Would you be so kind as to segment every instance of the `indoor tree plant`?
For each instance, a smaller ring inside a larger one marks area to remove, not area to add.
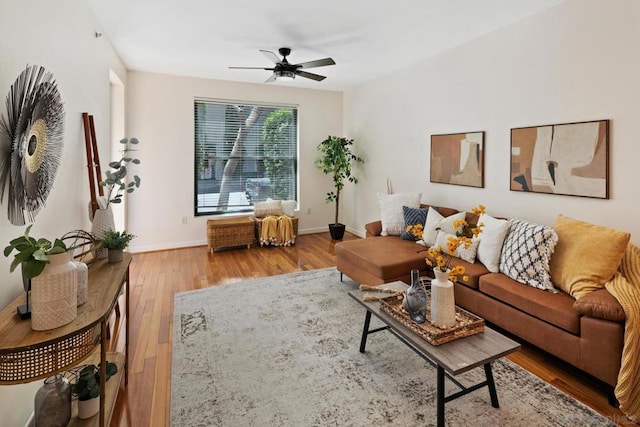
[[[107,230],[101,239],[102,243],[102,246],[108,250],[108,258],[109,262],[120,262],[123,258],[123,251],[129,244],[132,239],[137,236],[126,232],[126,230],[121,232],[113,230]]]
[[[77,395],[78,399],[78,414],[79,418],[84,419],[88,418],[96,414],[100,410],[99,397],[101,393],[100,384],[100,370],[98,366],[90,364],[83,367],[79,372],[77,381],[71,387],[71,391]],[[105,383],[109,378],[117,373],[117,367],[116,363],[106,362]]]
[[[359,157],[352,152],[353,140],[343,137],[330,136],[318,145],[318,149],[322,156],[316,160],[315,165],[322,172],[332,177],[335,190],[326,194],[326,203],[335,202],[335,220],[333,224],[328,224],[332,239],[337,240],[342,240],[346,226],[338,222],[340,193],[344,186],[346,181],[354,183],[358,182],[357,178],[352,174],[352,169],[353,163],[364,163],[363,159]]]

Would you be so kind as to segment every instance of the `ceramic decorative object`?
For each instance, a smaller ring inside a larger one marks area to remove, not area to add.
[[[115,229],[114,221],[113,212],[110,205],[105,209],[97,209],[94,214],[92,222],[91,231],[94,236],[99,239],[102,239],[107,231]],[[107,257],[107,249],[102,248],[97,250],[96,256],[98,259]]]
[[[456,322],[455,315],[455,303],[453,283],[448,279],[449,275],[449,271],[442,271],[438,269],[434,269],[435,278],[431,282],[431,323],[440,328],[449,328],[454,326]]]
[[[76,268],[77,282],[77,306],[84,304],[88,299],[88,268],[86,264],[82,262],[78,262],[72,261]]]
[[[91,417],[99,412],[100,406],[100,396],[87,400],[78,400],[78,418],[82,419],[86,419]]]
[[[31,288],[31,328],[39,331],[53,329],[69,323],[77,317],[77,266],[71,261],[72,253],[68,251],[60,254],[48,255],[50,262],[46,266],[41,274],[32,279]]]
[[[69,382],[63,375],[59,374],[45,379],[43,386],[37,391],[34,401],[34,418],[35,426],[66,427],[71,417],[71,388]]]
[[[407,289],[405,298],[402,304],[409,314],[412,320],[417,323],[424,323],[426,320],[426,291],[419,277],[419,270],[415,269],[411,269],[411,286]]]

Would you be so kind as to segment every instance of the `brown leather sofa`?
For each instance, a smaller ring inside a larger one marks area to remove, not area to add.
[[[614,297],[604,289],[593,292],[577,301],[571,296],[561,291],[555,294],[519,283],[500,273],[491,273],[478,261],[472,264],[455,257],[451,265],[464,265],[468,281],[455,283],[455,294],[456,304],[482,317],[491,323],[544,350],[580,369],[612,387],[609,391],[612,399],[620,367],[623,344],[625,315],[623,309]],[[382,229],[380,220],[366,225],[367,238],[342,242],[336,245],[337,269],[359,284],[375,285],[400,280],[409,283],[409,270],[419,268],[423,274],[431,274],[425,260],[427,249],[411,241],[401,240],[399,236],[379,236]],[[437,208],[443,216],[447,216],[458,211],[448,208]],[[473,221],[473,214],[467,212],[467,221]]]

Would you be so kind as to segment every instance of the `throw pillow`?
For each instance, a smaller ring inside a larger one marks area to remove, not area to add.
[[[558,239],[556,232],[551,227],[529,223],[519,219],[508,219],[510,227],[504,243],[500,259],[500,272],[519,282],[537,288],[557,292],[551,281],[549,263]]]
[[[467,262],[471,263],[475,262],[478,246],[481,240],[473,237],[471,245],[470,244],[467,248],[464,244],[460,244],[456,249],[454,256],[462,259]],[[455,238],[455,235],[440,230],[437,234],[436,242],[434,246],[440,246],[444,253],[449,253],[447,243],[449,238],[451,237]]]
[[[403,206],[414,208],[419,208],[420,204],[421,193],[404,193],[388,194],[378,193],[379,203],[381,212],[382,236],[393,235],[400,236],[404,228],[404,223]]]
[[[281,200],[272,200],[270,201],[258,202],[254,203],[254,215],[259,218],[266,217],[264,216],[274,215],[278,216],[283,214],[282,208],[282,204]]]
[[[407,231],[407,227],[412,226],[412,227],[419,226],[420,231],[422,231],[424,224],[426,220],[428,209],[420,208],[411,208],[403,205],[404,224],[404,228],[401,234],[401,239],[405,240],[409,240],[416,241],[421,239],[421,235],[417,236],[411,232]]]
[[[436,209],[429,207],[423,233],[423,239],[427,247],[435,246],[438,229],[450,234],[455,234],[455,229],[453,226],[453,222],[460,219],[465,220],[466,212],[461,212],[445,217],[439,213]]]
[[[297,201],[293,200],[281,200],[282,212],[282,214],[286,215],[290,217],[294,217],[295,215],[295,210],[297,207]],[[274,199],[268,198],[267,197],[267,201],[274,201]]]
[[[509,223],[505,220],[497,219],[487,214],[482,214],[477,221],[484,224],[480,238],[480,242],[477,251],[477,258],[490,272],[495,273],[499,272],[500,257],[505,239],[509,230]]]
[[[593,291],[603,288],[605,283],[612,278],[619,265],[630,239],[630,233],[624,232],[559,215],[553,226],[558,235],[558,243],[551,261],[551,277],[554,285],[578,299]]]

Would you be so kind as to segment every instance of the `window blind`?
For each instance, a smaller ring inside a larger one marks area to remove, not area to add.
[[[195,143],[195,215],[205,215],[253,211],[253,204],[268,198],[287,200],[296,199],[297,191],[297,155],[298,147],[297,107],[200,100],[194,103]]]

